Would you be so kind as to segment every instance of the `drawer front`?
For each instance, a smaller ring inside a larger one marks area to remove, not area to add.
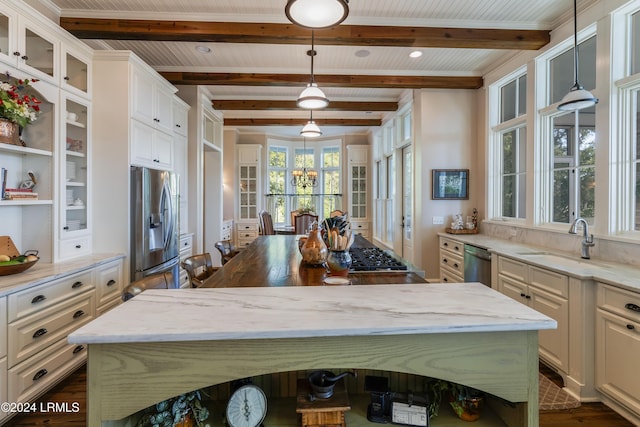
[[[46,356],[32,358],[8,370],[9,402],[26,402],[54,384],[74,369],[86,361],[86,347],[78,344],[67,344],[66,339],[61,339],[48,349]]]
[[[640,293],[636,293],[604,284],[599,284],[597,292],[597,303],[598,307],[636,322],[640,322]]]
[[[352,230],[354,230],[357,232],[365,232],[369,230],[369,223],[367,222],[353,222],[352,220],[351,224],[352,226]]]
[[[239,223],[237,224],[236,225],[236,229],[239,233],[242,232],[253,231],[258,232],[259,228],[257,223]]]
[[[532,266],[529,266],[529,274],[530,284],[546,291],[563,297],[568,299],[569,287],[569,283],[568,276],[562,274]]]
[[[110,310],[114,308],[123,302],[121,297],[118,297],[96,308],[96,317],[98,317]]]
[[[464,244],[458,241],[444,237],[440,237],[440,248],[450,251],[461,256],[464,256]]]
[[[464,281],[462,276],[451,270],[447,268],[442,268],[441,266],[440,271],[440,279],[442,283],[463,283]]]
[[[31,314],[51,306],[61,301],[65,301],[74,296],[85,292],[94,288],[92,271],[90,270],[76,274],[12,294],[8,296],[8,321],[11,322],[17,319]]]
[[[92,250],[91,245],[91,237],[86,237],[70,240],[61,241],[59,246],[60,258],[65,259],[76,257],[88,254],[90,254]]]
[[[239,231],[238,234],[238,239],[241,240],[248,240],[248,239],[252,240],[258,237],[259,234],[258,231]]]
[[[8,374],[7,357],[3,358],[0,358],[0,402],[9,402],[8,393]],[[3,420],[10,414],[6,412],[0,411],[0,426]]]
[[[94,298],[92,294],[80,295],[65,303],[51,307],[35,315],[27,317],[10,324],[8,328],[9,343],[8,350],[9,366],[11,367],[64,338],[71,332],[94,318]]]
[[[500,256],[498,259],[498,273],[514,278],[523,282],[529,282],[528,277],[528,265],[524,263],[508,258]]]
[[[189,235],[184,235],[180,237],[180,250],[179,248],[181,255],[184,251],[189,253],[188,257],[191,253],[192,249],[193,237],[191,234],[187,234]]]
[[[237,248],[240,249],[246,248],[248,246],[252,243],[254,239],[239,239],[238,241]]]
[[[120,296],[124,287],[122,265],[122,261],[116,261],[100,267],[96,272],[96,279],[95,284],[97,291],[97,304],[100,306]]]
[[[462,277],[464,277],[464,268],[463,257],[453,252],[442,250],[440,252],[440,262],[441,268],[444,267],[451,269]]]

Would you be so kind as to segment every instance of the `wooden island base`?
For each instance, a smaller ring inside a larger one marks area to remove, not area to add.
[[[310,399],[311,390],[308,379],[299,379],[297,382],[296,413],[301,414],[301,427],[346,427],[345,416],[345,411],[351,410],[348,394],[343,380],[341,380],[335,385],[333,395],[327,399]]]

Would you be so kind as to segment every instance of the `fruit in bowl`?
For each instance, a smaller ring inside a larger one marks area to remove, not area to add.
[[[18,273],[26,270],[36,263],[40,259],[37,255],[37,251],[28,251],[24,254],[15,256],[11,256],[4,254],[0,254],[0,275],[8,275]]]

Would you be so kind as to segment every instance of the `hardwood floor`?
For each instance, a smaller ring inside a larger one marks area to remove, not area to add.
[[[86,370],[84,366],[40,398],[37,403],[56,402],[79,403],[79,413],[67,413],[41,412],[16,416],[3,425],[10,427],[44,426],[63,427],[80,427],[86,425]],[[599,403],[583,403],[579,408],[560,411],[545,411],[540,414],[540,427],[634,427],[632,424],[603,404]],[[553,381],[561,385],[562,381],[554,372],[541,365],[541,371]]]

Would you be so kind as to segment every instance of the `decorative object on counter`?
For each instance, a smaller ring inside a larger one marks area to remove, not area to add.
[[[352,258],[348,250],[330,250],[327,259],[327,266],[332,276],[344,276],[348,275],[350,268],[352,264]]]
[[[29,91],[30,84],[38,81],[35,79],[16,79],[12,77],[7,73],[5,81],[0,82],[0,142],[16,145],[26,146],[20,139],[21,128],[25,127],[30,123],[35,120],[40,109],[39,105],[41,101]]]
[[[326,261],[328,254],[327,247],[321,236],[321,231],[318,227],[317,221],[316,223],[312,224],[312,228],[301,250],[302,257],[304,262],[311,265],[323,265]]]
[[[6,182],[8,173],[7,169],[3,167],[4,168],[0,168],[0,200],[4,200],[5,198],[5,192],[7,188],[6,186]]]
[[[463,222],[461,213],[455,215],[454,220],[451,224],[451,227],[445,228],[445,232],[449,234],[478,234],[478,212],[475,207],[471,216],[467,216],[467,220],[466,224]]]
[[[454,230],[461,230],[465,228],[462,216],[462,213],[461,213],[454,215],[454,219],[451,224],[451,228]]]
[[[475,208],[473,208],[472,215],[472,219],[473,229],[478,229],[478,210]]]
[[[141,419],[137,422],[136,427],[159,426],[180,426],[184,427],[196,425],[197,427],[204,426],[203,422],[207,420],[209,416],[209,411],[202,403],[201,390],[195,390],[163,401],[145,410]]]
[[[458,200],[463,199],[468,199],[468,192],[469,182],[468,181],[469,169],[432,169],[432,199]]]
[[[22,272],[30,268],[39,260],[38,251],[34,250],[28,250],[22,255],[17,249],[10,236],[0,236],[0,276],[14,274]]]
[[[348,375],[350,375],[357,379],[357,371],[346,371],[337,375],[330,371],[322,370],[310,372],[308,378],[314,398],[327,399],[333,395],[335,385],[340,379]]]
[[[267,399],[262,389],[253,383],[251,378],[246,378],[232,382],[231,387],[232,391],[226,407],[226,423],[231,427],[262,427],[267,411]]]
[[[449,381],[433,378],[428,378],[425,382],[425,391],[428,397],[428,409],[430,418],[438,415],[443,395],[447,396],[451,407],[459,418],[466,421],[474,421],[480,418],[480,413],[484,398],[484,393],[473,388]]]

